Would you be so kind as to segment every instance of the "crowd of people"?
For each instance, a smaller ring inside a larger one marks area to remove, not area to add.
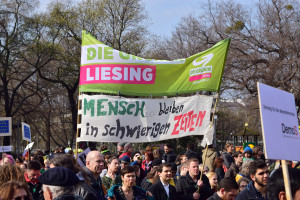
[[[146,199],[165,200],[221,200],[242,200],[246,199],[271,200],[281,200],[286,199],[282,170],[280,161],[265,160],[262,148],[258,146],[247,146],[242,152],[234,151],[233,144],[227,143],[223,152],[217,152],[211,145],[201,151],[197,151],[193,143],[189,142],[186,147],[186,151],[176,154],[170,144],[164,144],[163,150],[149,146],[141,150],[134,150],[132,143],[118,143],[118,154],[113,155],[105,144],[100,149],[91,151],[86,156],[85,166],[79,166],[72,151],[65,152],[59,149],[46,157],[40,150],[34,151],[30,158],[30,162],[24,161],[22,157],[14,157],[8,154],[3,154],[0,163],[0,200],[106,200],[142,200]],[[293,199],[300,200],[300,169],[298,169],[298,163],[288,162],[288,168]]]

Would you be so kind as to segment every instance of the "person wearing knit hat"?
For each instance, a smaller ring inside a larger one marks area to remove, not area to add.
[[[243,151],[244,155],[243,162],[247,159],[255,160],[252,158],[252,151],[251,147],[247,146]]]

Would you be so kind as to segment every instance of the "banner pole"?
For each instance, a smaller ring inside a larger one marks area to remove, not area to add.
[[[205,165],[207,153],[208,147],[208,146],[206,143],[205,155],[203,163],[201,172],[200,177],[199,181],[200,180],[202,180],[203,172]],[[216,107],[218,102],[219,97],[219,93],[218,96],[216,99],[216,101],[214,107],[214,111],[212,117],[212,125],[211,123],[210,128],[212,128],[214,121],[214,116],[216,111]],[[197,191],[198,193],[200,189],[199,186]]]
[[[292,200],[292,194],[290,184],[289,174],[287,165],[286,160],[281,160],[282,166],[283,176],[285,189],[286,197],[287,200]]]
[[[75,150],[76,154],[76,162],[78,158],[78,144],[77,139],[79,136],[79,131],[78,127],[79,121],[79,116],[80,102],[81,102],[80,99],[81,92],[79,90],[78,99],[78,104],[77,119],[77,127],[76,138],[76,142],[75,140],[76,144],[76,152]]]

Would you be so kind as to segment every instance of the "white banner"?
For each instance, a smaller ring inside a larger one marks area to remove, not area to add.
[[[257,83],[258,87],[259,101],[260,110],[263,134],[263,138],[265,150],[265,154],[267,159],[283,160],[291,160],[300,161],[300,138],[298,126],[298,120],[296,108],[294,95],[285,91],[275,88],[269,86],[261,83]]]
[[[13,146],[0,146],[0,152],[12,152],[13,150]]]
[[[164,99],[151,99],[127,98],[115,96],[97,95],[91,96],[83,95],[82,100],[82,107],[81,134],[77,141],[112,142],[129,142],[133,143],[152,142],[189,136],[194,135],[203,135],[207,134],[209,130],[210,116],[213,97],[197,95],[188,97],[180,97]]]

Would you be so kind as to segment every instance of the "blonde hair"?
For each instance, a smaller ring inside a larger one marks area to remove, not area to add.
[[[210,181],[213,177],[214,176],[218,177],[216,176],[218,175],[214,172],[208,172],[206,175]],[[211,189],[217,189],[218,186],[213,187],[211,184]],[[217,185],[218,185],[218,184],[217,183]]]

